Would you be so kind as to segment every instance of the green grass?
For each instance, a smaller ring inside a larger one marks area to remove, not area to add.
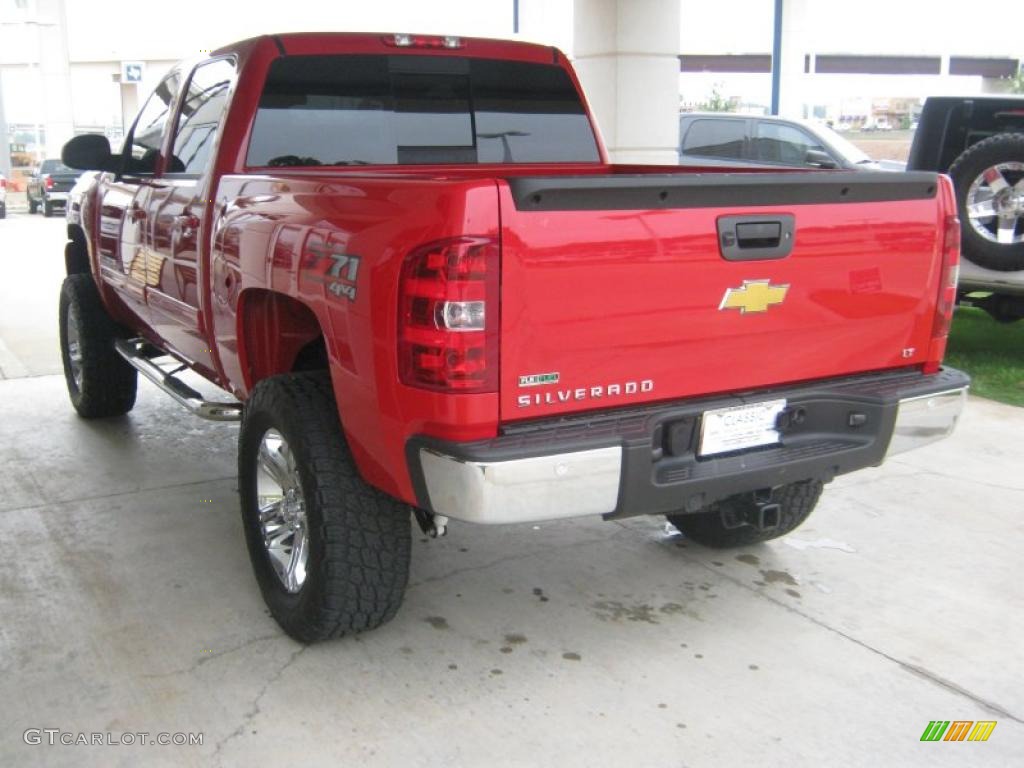
[[[995,321],[979,308],[957,308],[949,339],[945,361],[948,365],[966,371],[972,378],[971,390],[973,394],[1017,406],[1024,406],[1024,319],[1010,324],[1002,324]]]

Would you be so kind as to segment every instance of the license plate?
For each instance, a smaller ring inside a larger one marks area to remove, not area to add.
[[[755,447],[777,444],[781,438],[776,428],[777,417],[784,409],[786,405],[785,398],[771,401],[706,411],[703,415],[702,420],[699,454],[705,456],[742,450]]]

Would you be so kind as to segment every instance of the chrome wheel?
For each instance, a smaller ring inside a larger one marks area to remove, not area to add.
[[[82,387],[83,376],[82,363],[83,359],[79,331],[79,317],[76,305],[72,302],[68,307],[66,323],[67,325],[66,332],[68,360],[75,388],[80,391]]]
[[[966,211],[972,229],[988,241],[1004,245],[1011,245],[1024,242],[1024,162],[1008,161],[989,167],[976,178],[969,188],[966,197]]]
[[[294,594],[301,590],[307,576],[309,541],[306,506],[293,453],[282,435],[276,430],[270,429],[263,436],[258,453],[256,470],[259,519],[264,547],[276,574],[287,591]]]

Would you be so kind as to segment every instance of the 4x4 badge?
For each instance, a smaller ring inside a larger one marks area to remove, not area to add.
[[[769,307],[783,302],[789,289],[789,284],[777,285],[771,285],[769,280],[744,280],[742,286],[738,288],[727,288],[719,306],[719,310],[738,309],[741,314],[766,312]]]

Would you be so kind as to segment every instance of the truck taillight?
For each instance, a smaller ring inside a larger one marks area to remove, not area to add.
[[[959,219],[954,215],[946,218],[943,238],[942,261],[939,290],[935,311],[929,352],[924,369],[924,373],[933,373],[939,370],[944,356],[956,302],[961,240],[961,228]]]
[[[53,178],[49,175],[45,175],[43,178],[44,185],[46,189],[53,189]]]
[[[407,256],[403,264],[400,282],[398,336],[400,378],[403,383],[419,388],[462,393],[496,392],[498,385],[498,288],[499,250],[497,241],[489,237],[465,236],[433,242],[418,248]]]
[[[0,178],[0,189],[6,189],[7,185],[7,182],[5,178]]]

